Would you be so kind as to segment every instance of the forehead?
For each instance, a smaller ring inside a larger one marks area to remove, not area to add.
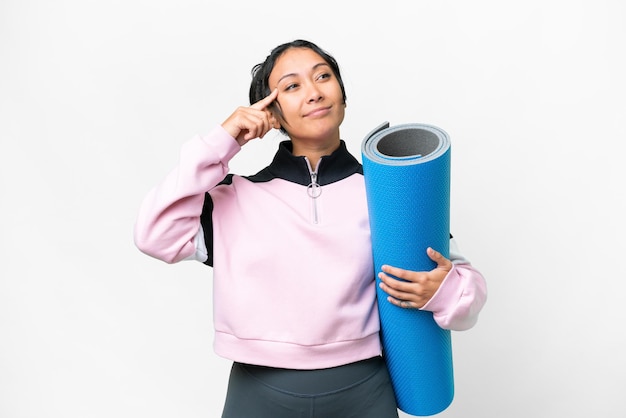
[[[307,73],[320,64],[327,64],[323,57],[314,51],[308,48],[290,48],[281,55],[277,59],[270,75],[270,80],[277,80],[287,75],[298,75]]]

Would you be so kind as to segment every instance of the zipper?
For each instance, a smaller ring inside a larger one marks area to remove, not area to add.
[[[321,158],[315,170],[312,169],[309,160],[305,157],[306,162],[308,167],[311,180],[311,183],[307,187],[307,194],[311,200],[312,210],[312,220],[314,224],[318,224],[319,220],[317,204],[317,198],[321,195],[322,191],[321,186],[317,182],[317,178],[320,162],[321,164]]]

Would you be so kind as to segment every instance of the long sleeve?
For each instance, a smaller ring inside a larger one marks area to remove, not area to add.
[[[205,193],[222,181],[228,172],[228,162],[241,149],[238,143],[220,126],[218,126],[207,135],[202,137],[197,135],[182,146],[178,165],[166,176],[162,182],[148,192],[141,204],[134,228],[135,245],[145,254],[169,263],[174,263],[194,255],[196,251],[195,237],[200,229],[200,217],[204,203]]]
[[[433,312],[434,319],[441,328],[459,331],[470,329],[476,324],[479,314],[487,300],[487,289],[486,282],[482,274],[466,259],[459,252],[455,241],[451,238],[450,247],[450,259],[453,263],[453,267],[444,280],[435,295],[421,309]]]

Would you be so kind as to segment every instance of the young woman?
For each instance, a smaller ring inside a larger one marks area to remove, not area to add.
[[[141,205],[135,228],[135,241],[140,251],[169,263],[192,258],[213,267],[215,352],[233,362],[223,414],[225,418],[339,417],[382,418],[399,416],[388,372],[382,358],[369,225],[362,166],[348,151],[339,133],[346,107],[346,94],[336,60],[312,42],[298,40],[275,47],[265,61],[253,68],[249,107],[239,107],[222,123],[206,135],[195,137],[183,145],[178,166],[148,194]],[[464,330],[473,326],[486,299],[486,284],[481,274],[459,254],[452,239],[449,260],[431,248],[427,253],[438,265],[432,271],[416,272],[390,266],[378,273],[390,302],[404,309],[429,309],[442,329]],[[228,163],[250,139],[262,138],[270,129],[280,129],[286,136],[271,163],[257,174],[245,177],[229,173]]]

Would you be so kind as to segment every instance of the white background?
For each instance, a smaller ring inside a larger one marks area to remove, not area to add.
[[[306,37],[331,52],[340,62],[349,104],[341,135],[360,159],[360,140],[379,123],[432,123],[448,131],[452,142],[452,230],[463,251],[488,279],[489,299],[474,329],[453,334],[456,400],[440,417],[624,417],[626,385],[623,260],[626,204],[624,150],[626,110],[626,7],[623,1],[415,1],[347,2],[140,0],[0,0],[0,418],[219,417],[230,363],[212,352],[211,270],[197,262],[168,265],[139,253],[132,241],[132,225],[142,196],[175,164],[183,141],[222,122],[236,106],[246,105],[250,71],[278,43]],[[267,164],[281,136],[274,134],[247,146],[232,164],[233,171],[247,175]]]

